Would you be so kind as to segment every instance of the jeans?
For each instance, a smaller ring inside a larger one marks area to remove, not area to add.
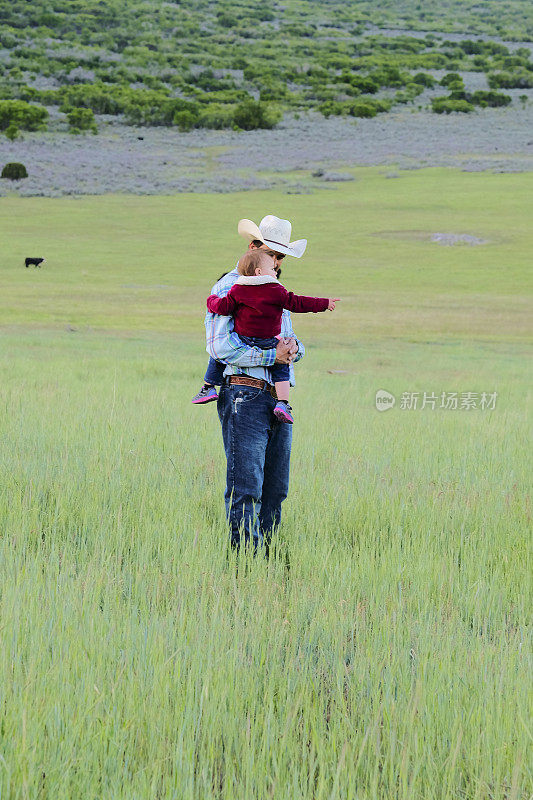
[[[226,513],[230,527],[231,546],[238,549],[243,538],[245,546],[252,541],[255,554],[258,546],[265,545],[267,555],[274,528],[279,525],[281,517],[281,505],[288,492],[292,426],[277,421],[272,412],[276,402],[268,390],[245,386],[224,384],[220,390],[217,404],[227,462],[227,474],[225,496]]]

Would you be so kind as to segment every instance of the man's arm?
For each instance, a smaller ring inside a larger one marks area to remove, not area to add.
[[[255,367],[259,366],[268,367],[274,364],[276,356],[276,349],[263,350],[256,347],[251,347],[243,342],[233,329],[233,317],[215,315],[208,312],[205,319],[206,335],[206,350],[213,358],[238,367]]]

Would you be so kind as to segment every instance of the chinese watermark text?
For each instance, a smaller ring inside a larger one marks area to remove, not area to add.
[[[454,391],[443,391],[438,393],[431,391],[403,391],[398,404],[399,410],[419,410],[428,409],[433,410],[437,409],[470,411],[475,410],[494,410],[496,405],[497,392],[481,391],[483,392],[467,391],[462,392]],[[396,397],[391,393],[383,389],[376,391],[375,401],[376,407],[379,411],[385,411],[393,408],[396,403]]]

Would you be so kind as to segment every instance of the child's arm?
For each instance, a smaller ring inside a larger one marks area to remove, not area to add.
[[[283,287],[279,287],[283,290],[282,299],[282,307],[292,312],[299,313],[316,313],[326,311],[330,304],[329,298],[321,298],[298,295],[288,291]]]
[[[213,313],[224,316],[232,316],[237,306],[237,303],[232,293],[232,289],[225,297],[218,297],[213,294],[208,297],[207,302],[207,307],[210,312]]]

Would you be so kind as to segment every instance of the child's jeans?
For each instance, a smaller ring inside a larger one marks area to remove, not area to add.
[[[224,380],[223,375],[226,365],[226,363],[210,358],[204,378],[205,382],[212,385],[222,385]],[[261,338],[240,336],[240,339],[246,344],[257,347],[260,349],[272,349],[276,347],[279,340],[275,337],[263,339]],[[289,364],[275,364],[268,368],[274,382],[289,380]]]
[[[213,385],[223,385],[223,376],[226,365],[224,362],[215,360],[210,356],[204,379],[205,383]]]

